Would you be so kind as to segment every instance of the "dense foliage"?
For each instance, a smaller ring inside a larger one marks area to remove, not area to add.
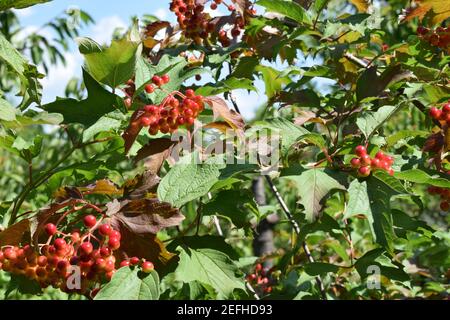
[[[0,0],[0,271],[0,296],[6,298],[94,299],[396,299],[419,298],[449,299],[450,237],[448,231],[450,200],[450,66],[450,0],[315,0],[175,0],[165,2],[177,21],[176,26],[149,15],[134,21],[125,33],[117,32],[109,46],[103,46],[88,38],[77,38],[80,26],[94,22],[86,12],[67,11],[44,26],[55,31],[55,41],[34,33],[18,40],[15,35],[22,28],[13,10],[49,1],[24,0],[16,1]],[[66,96],[47,104],[41,103],[41,75],[63,59],[74,40],[85,59],[82,82],[74,78],[67,86]],[[267,103],[259,108],[254,119],[244,119],[240,112],[248,107],[234,96],[241,89],[267,96]]]

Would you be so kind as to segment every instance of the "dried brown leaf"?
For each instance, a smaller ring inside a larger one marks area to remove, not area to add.
[[[24,239],[26,234],[29,234],[30,230],[30,221],[27,219],[25,219],[9,227],[0,233],[0,247],[7,246],[16,246],[20,244]]]

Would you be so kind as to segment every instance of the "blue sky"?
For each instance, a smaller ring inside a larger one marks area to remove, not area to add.
[[[36,30],[42,25],[69,8],[77,7],[86,11],[94,18],[95,24],[81,30],[81,36],[88,36],[101,43],[108,43],[115,28],[120,27],[125,28],[129,26],[132,16],[141,16],[145,14],[153,14],[164,20],[174,21],[174,15],[169,10],[169,0],[131,0],[127,1],[107,0],[55,0],[47,3],[16,11],[24,28],[23,35]],[[57,96],[62,96],[68,81],[74,76],[81,77],[81,67],[83,63],[83,58],[79,53],[74,42],[71,51],[65,54],[67,64],[54,67],[50,70],[43,82],[43,99],[44,103],[54,101]],[[249,93],[244,90],[236,90],[235,95],[245,118],[251,118],[256,108],[267,101],[264,94],[264,85],[259,79],[256,83],[259,93]],[[50,31],[45,29],[38,32],[51,37]],[[301,65],[310,65],[311,61],[300,61]],[[282,67],[278,63],[276,67]]]

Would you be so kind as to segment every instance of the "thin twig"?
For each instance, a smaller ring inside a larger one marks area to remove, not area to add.
[[[266,175],[265,177],[273,193],[277,199],[280,205],[293,227],[295,232],[299,236],[300,234],[300,228],[297,222],[290,211],[282,197],[277,188],[270,177],[270,176]],[[323,300],[327,300],[325,289],[322,281],[319,275],[315,279],[320,291]],[[311,254],[311,253],[305,241],[303,241],[302,246],[305,253],[310,263],[314,263],[315,261]]]

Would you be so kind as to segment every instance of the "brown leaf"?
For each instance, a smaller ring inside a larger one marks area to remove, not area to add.
[[[117,196],[121,196],[123,193],[123,189],[119,189],[112,181],[106,179],[100,180],[99,180],[92,184],[86,187],[77,188],[84,194],[97,194],[102,195]]]
[[[304,123],[309,122],[314,119],[316,119],[316,115],[314,112],[310,111],[303,110],[297,113],[300,114],[295,118],[294,119],[294,124],[299,125],[297,126],[302,126]]]
[[[152,140],[147,144],[139,150],[135,158],[135,162],[151,157],[147,159],[145,164],[148,170],[152,173],[157,174],[164,162],[169,156],[173,147],[178,143],[167,138],[160,138]]]
[[[81,199],[83,198],[83,195],[78,188],[74,187],[61,187],[53,195],[57,202],[61,202],[68,199],[72,198]]]
[[[212,122],[203,126],[202,128],[207,129],[216,129],[222,132],[222,133],[226,133],[228,130],[233,129],[229,123],[222,121],[215,121],[217,122]]]
[[[131,148],[140,132],[143,127],[138,119],[141,117],[144,112],[144,111],[140,110],[136,110],[138,111],[135,111],[131,118],[130,123],[130,124],[123,134],[122,137],[124,139],[125,143],[125,154],[127,154]]]
[[[359,12],[367,12],[370,6],[370,0],[350,0],[351,3],[356,7]]]
[[[16,246],[20,244],[24,239],[26,234],[30,232],[30,221],[27,219],[25,219],[0,232],[0,247],[7,246]]]
[[[155,234],[162,230],[162,229],[179,225],[184,218],[178,209],[172,207],[169,203],[161,202],[158,199],[155,198],[151,199],[124,200],[121,204],[121,208],[119,212],[112,216],[112,220],[119,220],[131,231],[136,234],[143,235]]]
[[[169,252],[161,241],[153,234],[143,236],[136,234],[131,231],[119,220],[115,220],[112,224],[113,227],[120,232],[122,237],[121,246],[118,250],[114,251],[115,258],[124,259],[134,257],[144,258],[145,259],[152,262],[158,270],[159,270],[167,265],[172,261],[178,257],[174,254]]]
[[[239,132],[243,132],[245,128],[245,123],[241,115],[235,111],[229,108],[225,101],[218,97],[208,97],[203,100],[212,107],[214,115],[214,120],[220,117],[224,119],[233,129]]]
[[[146,26],[145,31],[145,36],[148,37],[153,37],[161,30],[170,26],[170,23],[167,21],[156,21]]]
[[[233,4],[234,3],[237,10],[241,15],[241,16],[245,16],[246,10],[251,6],[251,2],[248,0],[232,0]]]
[[[445,140],[444,137],[441,132],[437,132],[439,133],[432,134],[426,141],[424,145],[423,150],[425,152],[430,152],[437,153],[441,152],[444,147]]]
[[[146,198],[148,194],[155,194],[157,190],[157,187],[160,181],[160,177],[150,171],[146,171],[141,175],[139,175],[132,179],[126,182],[124,186],[124,197],[131,199],[139,199]]]
[[[432,24],[438,24],[450,17],[450,0],[416,0],[417,7],[412,10],[408,12],[404,20],[409,21],[416,17],[418,17],[421,21],[431,10]]]

